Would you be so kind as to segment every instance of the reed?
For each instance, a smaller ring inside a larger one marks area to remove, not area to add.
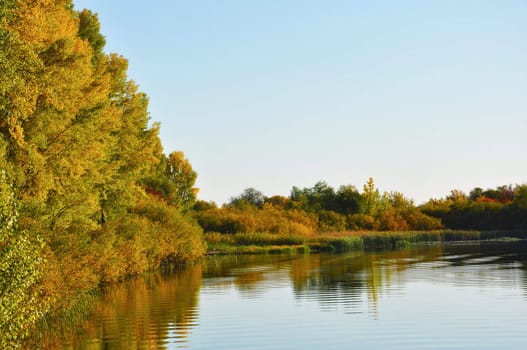
[[[512,238],[517,239],[527,238],[527,234],[523,232],[477,231],[463,231],[439,230],[437,231],[368,231],[334,232],[309,237],[296,235],[287,235],[268,233],[241,233],[233,234],[205,233],[205,239],[209,248],[209,254],[304,254],[320,252],[334,252],[338,253],[364,249],[369,250],[403,248],[415,243],[438,243],[460,241],[491,240]]]
[[[287,245],[300,245],[304,244],[306,240],[305,236],[288,235],[268,233],[247,233],[225,234],[218,233],[212,232],[214,233],[205,233],[205,239],[210,248],[210,246],[225,244],[243,246],[267,246],[274,245],[278,246]]]
[[[289,255],[298,254],[309,254],[310,250],[309,246],[305,245],[282,245],[260,246],[251,245],[249,246],[238,246],[233,249],[229,249],[223,253],[230,254],[236,254],[240,255],[247,254],[258,254],[262,255],[279,254]]]

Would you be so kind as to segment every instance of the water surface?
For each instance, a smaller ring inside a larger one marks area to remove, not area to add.
[[[168,274],[153,274],[110,288],[97,299],[91,316],[77,326],[47,340],[49,346],[78,349],[396,349],[527,349],[527,244],[523,242],[497,242],[418,246],[398,251],[296,256],[273,255],[267,256],[210,257],[200,264]]]

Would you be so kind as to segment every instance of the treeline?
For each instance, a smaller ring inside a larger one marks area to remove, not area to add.
[[[78,296],[104,283],[115,281],[164,264],[184,262],[201,256],[204,252],[201,227],[182,213],[193,205],[197,192],[194,186],[196,174],[180,151],[165,156],[158,135],[159,125],[150,123],[147,109],[148,99],[127,76],[127,61],[120,55],[103,53],[105,42],[97,16],[87,10],[75,11],[71,0],[2,0],[0,6],[0,349],[16,348],[33,324],[47,315],[71,308]]]
[[[317,233],[352,231],[394,231],[451,229],[504,230],[527,230],[527,185],[506,186],[485,190],[477,187],[467,195],[456,189],[443,199],[433,199],[419,206],[399,192],[380,192],[375,186],[374,181],[370,178],[361,191],[351,185],[341,186],[336,190],[324,182],[319,182],[309,188],[293,187],[288,197],[280,196],[267,197],[254,188],[249,188],[226,204],[219,208],[213,203],[198,201],[193,208],[193,214],[205,232],[234,233],[262,232],[308,236]]]
[[[262,232],[309,235],[316,233],[367,230],[384,231],[433,230],[442,228],[441,220],[425,214],[409,199],[399,192],[381,193],[375,186],[374,181],[370,178],[361,192],[352,185],[342,186],[336,190],[324,182],[319,182],[309,188],[293,187],[289,197],[277,196],[267,197],[257,190],[249,188],[219,209],[215,204],[198,201],[194,207],[194,214],[200,224],[206,232],[234,233],[243,232]]]
[[[453,190],[449,195],[442,199],[429,201],[420,207],[422,212],[433,217],[440,219],[444,226],[448,228],[455,229],[496,230],[527,230],[527,185],[520,185],[512,186],[510,185],[484,190],[478,187],[470,191],[468,195],[458,190]]]

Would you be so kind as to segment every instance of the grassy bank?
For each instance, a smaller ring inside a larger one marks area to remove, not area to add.
[[[403,247],[418,243],[433,243],[463,241],[496,240],[503,239],[527,239],[527,232],[521,231],[469,231],[440,230],[434,231],[374,232],[369,231],[337,232],[315,235],[316,236],[285,235],[266,233],[242,233],[230,234],[210,233],[204,234],[208,247],[208,254],[301,254],[321,252],[343,252],[364,249],[389,249]]]

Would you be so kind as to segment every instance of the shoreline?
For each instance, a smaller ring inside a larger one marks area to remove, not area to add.
[[[337,253],[360,250],[393,249],[407,247],[416,244],[441,244],[458,242],[495,241],[514,241],[527,239],[527,230],[472,231],[462,230],[440,230],[436,231],[400,231],[395,232],[359,231],[325,233],[312,236],[283,235],[266,233],[244,233],[230,234],[206,233],[205,237],[208,247],[205,256],[230,255],[282,254],[306,254],[327,252],[332,253]]]

